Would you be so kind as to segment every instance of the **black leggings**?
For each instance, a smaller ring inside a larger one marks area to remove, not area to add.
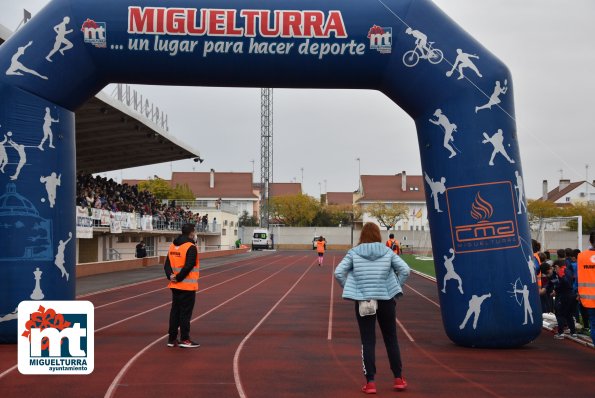
[[[396,301],[392,299],[390,300],[378,300],[378,307],[376,315],[361,317],[359,314],[359,303],[355,301],[355,310],[361,337],[362,346],[363,370],[367,381],[373,381],[376,373],[375,360],[375,349],[376,339],[375,324],[377,319],[381,330],[392,372],[395,378],[402,378],[402,365],[396,331]]]

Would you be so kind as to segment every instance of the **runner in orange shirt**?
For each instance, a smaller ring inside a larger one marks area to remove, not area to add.
[[[322,235],[321,235],[316,243],[316,244],[318,256],[318,260],[319,266],[323,266],[323,258],[326,247],[326,242]]]

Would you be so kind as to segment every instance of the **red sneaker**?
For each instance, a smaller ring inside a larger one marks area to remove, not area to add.
[[[403,390],[405,390],[408,385],[405,379],[401,377],[402,378],[395,378],[394,385],[394,389],[402,391]]]
[[[367,394],[376,394],[377,392],[376,386],[375,382],[368,382],[367,384],[362,387],[362,391]]]

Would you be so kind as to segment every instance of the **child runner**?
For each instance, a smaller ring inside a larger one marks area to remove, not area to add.
[[[326,246],[326,243],[323,237],[321,235],[316,243],[318,256],[318,262],[319,266],[323,266],[323,258]]]

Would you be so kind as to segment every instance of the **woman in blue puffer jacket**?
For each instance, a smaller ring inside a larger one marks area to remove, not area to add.
[[[335,277],[343,289],[343,299],[355,300],[355,310],[361,337],[364,374],[366,378],[366,384],[362,389],[363,393],[376,394],[375,373],[375,324],[377,319],[383,336],[391,368],[395,378],[393,387],[397,390],[403,390],[408,386],[402,375],[402,365],[396,332],[396,299],[403,294],[402,287],[410,273],[410,268],[399,256],[382,243],[379,227],[373,223],[366,223],[362,229],[359,244],[354,248],[350,250],[335,270]],[[370,300],[377,300],[376,314],[360,316],[359,302]]]

